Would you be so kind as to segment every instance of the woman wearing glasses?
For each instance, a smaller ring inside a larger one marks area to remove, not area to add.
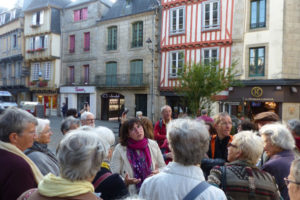
[[[300,196],[300,158],[294,160],[291,165],[290,172],[290,173],[288,177],[284,179],[286,184],[288,188],[288,192],[290,199],[291,200],[298,200]]]
[[[232,143],[228,143],[228,158],[229,163],[222,167],[218,166],[212,169],[208,178],[208,182],[216,186],[222,188],[226,195],[228,199],[254,199],[258,200],[265,199],[275,200],[280,199],[279,191],[278,190],[274,178],[268,173],[261,170],[255,166],[263,151],[263,143],[260,137],[256,136],[255,132],[247,131],[242,131],[235,135],[234,135]]]

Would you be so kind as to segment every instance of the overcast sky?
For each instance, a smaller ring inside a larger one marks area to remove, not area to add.
[[[15,3],[17,0],[0,0],[0,7],[2,7],[9,8],[9,9],[14,7]],[[117,0],[111,0],[110,1],[114,2]],[[75,1],[77,0],[73,0],[71,1]]]

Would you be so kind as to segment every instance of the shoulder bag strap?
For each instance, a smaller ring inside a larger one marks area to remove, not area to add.
[[[211,186],[210,184],[205,181],[203,181],[199,184],[195,186],[197,187],[195,187],[185,196],[183,200],[193,200],[204,191],[209,187]]]
[[[226,166],[221,166],[220,168],[222,176],[221,174],[221,188],[224,192],[225,194],[226,192],[226,184],[227,186],[226,181]]]
[[[94,184],[93,184],[95,189],[107,178],[112,174],[111,172],[107,172],[101,176],[96,180]]]

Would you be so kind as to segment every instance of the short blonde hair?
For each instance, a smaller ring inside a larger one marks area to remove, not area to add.
[[[222,118],[227,117],[227,116],[231,118],[229,114],[226,112],[221,112],[223,113],[219,113],[215,116],[214,117],[214,124],[216,125],[220,123],[222,119]]]
[[[265,135],[269,136],[270,139],[272,144],[279,147],[284,150],[291,150],[295,148],[295,141],[291,133],[285,125],[278,123],[273,123],[271,124],[267,124],[262,127],[259,131],[260,135]]]
[[[262,139],[258,136],[257,136],[255,132],[249,131],[242,131],[233,136],[233,141],[231,141],[235,144],[242,153],[243,159],[247,160],[248,162],[252,164],[256,164],[261,155],[263,151],[263,143]]]

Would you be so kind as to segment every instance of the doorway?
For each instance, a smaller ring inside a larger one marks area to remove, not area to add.
[[[124,106],[125,100],[123,95],[118,93],[106,93],[101,95],[101,120],[109,120],[107,121],[115,120],[119,120],[120,115],[121,117],[122,110],[124,110]]]

